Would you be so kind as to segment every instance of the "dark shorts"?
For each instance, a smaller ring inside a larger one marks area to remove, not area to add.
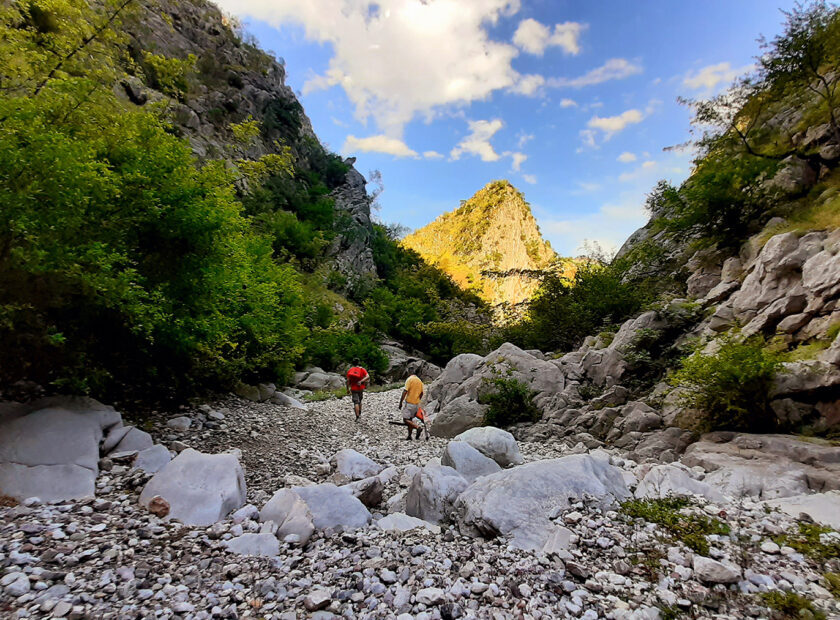
[[[352,401],[354,405],[356,404],[361,405],[362,403],[363,395],[363,391],[351,391],[351,393]]]

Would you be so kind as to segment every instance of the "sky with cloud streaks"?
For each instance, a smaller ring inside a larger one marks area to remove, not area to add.
[[[690,171],[691,154],[685,150],[662,150],[688,140],[690,112],[676,102],[677,97],[701,98],[718,92],[751,68],[760,49],[756,38],[778,34],[783,18],[780,9],[791,9],[794,0],[646,0],[642,2],[553,0],[219,0],[220,7],[239,18],[261,46],[287,62],[287,83],[296,91],[318,135],[332,151],[357,158],[356,166],[363,174],[380,169],[384,182],[379,219],[418,228],[455,207],[492,179],[507,178],[526,195],[545,236],[562,255],[577,255],[587,240],[615,250],[645,220],[644,197],[661,177],[679,183]]]

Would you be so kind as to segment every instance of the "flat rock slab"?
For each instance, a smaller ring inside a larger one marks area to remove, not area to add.
[[[833,491],[826,493],[819,493],[773,500],[766,502],[769,506],[778,508],[784,512],[794,517],[799,517],[800,514],[805,513],[818,523],[840,530],[840,492]]]
[[[95,492],[95,480],[98,473],[99,447],[105,430],[121,424],[121,416],[112,409],[86,399],[51,399],[43,403],[52,406],[4,417],[0,423],[0,493],[21,500],[35,496],[46,502],[93,496]]]
[[[380,529],[387,531],[407,532],[411,530],[420,528],[425,529],[435,534],[439,534],[441,530],[440,526],[436,525],[415,517],[402,513],[397,512],[388,515],[380,519],[376,522],[376,526]]]
[[[188,447],[153,476],[141,493],[140,504],[147,507],[154,496],[161,496],[170,504],[168,519],[176,519],[187,525],[207,526],[222,520],[233,511],[243,506],[246,501],[246,485],[242,468],[236,456],[228,453],[218,454],[204,454]]]
[[[272,557],[279,555],[279,541],[275,535],[267,533],[247,533],[227,541],[226,546],[230,552],[242,555]]]
[[[630,496],[621,471],[606,460],[586,455],[574,455],[561,458],[534,462],[480,478],[466,489],[457,499],[455,506],[461,531],[471,535],[491,537],[501,535],[510,536],[512,546],[525,550],[543,550],[553,537],[555,526],[549,518],[559,510],[568,508],[572,502],[586,495],[600,499],[605,506]]]

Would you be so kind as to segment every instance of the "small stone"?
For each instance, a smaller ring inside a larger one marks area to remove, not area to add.
[[[170,505],[167,500],[159,495],[155,495],[150,501],[148,507],[149,512],[160,518],[164,518],[170,513]]]
[[[185,416],[179,416],[168,420],[166,424],[168,428],[179,431],[185,431],[189,429],[192,425],[192,421],[189,417]]]
[[[330,603],[332,599],[331,593],[325,589],[315,589],[306,596],[304,600],[304,606],[308,611],[312,612],[326,608]]]
[[[781,550],[780,546],[776,543],[772,541],[767,541],[762,543],[760,547],[761,551],[767,554],[774,555],[779,554]]]
[[[417,592],[416,597],[417,602],[428,606],[439,605],[445,601],[445,594],[443,590],[439,588],[430,587],[428,588],[424,588]]]

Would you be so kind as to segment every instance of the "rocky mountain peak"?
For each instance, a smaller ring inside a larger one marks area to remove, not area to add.
[[[546,269],[557,257],[549,242],[544,240],[529,205],[522,194],[508,180],[497,180],[489,183],[454,211],[443,214],[427,226],[406,237],[403,243],[420,254],[423,258],[445,270],[462,288],[475,290],[481,297],[494,306],[515,306],[529,299],[538,284],[532,272]]]

